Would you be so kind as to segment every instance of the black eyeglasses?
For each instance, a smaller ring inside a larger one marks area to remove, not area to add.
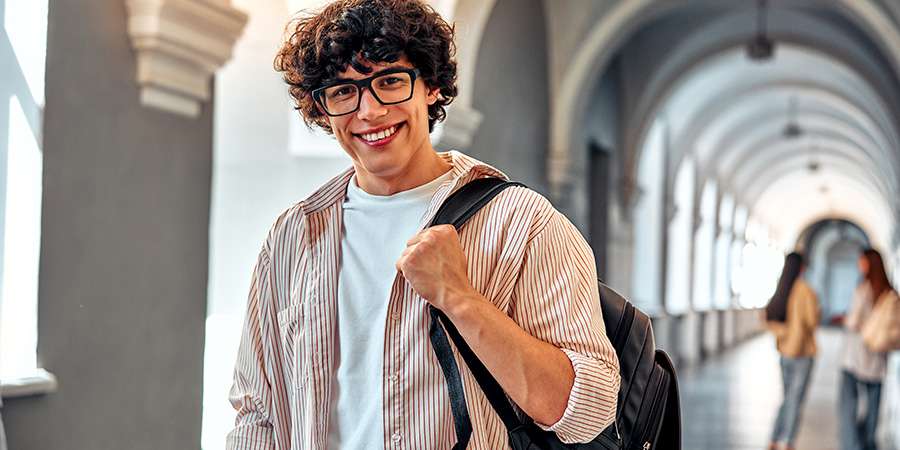
[[[334,117],[350,114],[358,110],[361,102],[361,92],[363,88],[368,88],[378,102],[383,105],[390,105],[405,102],[412,98],[415,81],[421,74],[418,68],[388,70],[364,79],[343,81],[313,90],[311,95],[327,115]]]

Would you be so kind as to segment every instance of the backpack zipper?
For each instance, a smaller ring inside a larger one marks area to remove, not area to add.
[[[655,393],[647,416],[647,420],[653,418],[659,406],[660,396],[660,391],[662,390],[665,379],[665,372],[656,364],[653,371],[655,373],[657,380],[655,388]],[[656,427],[649,427],[644,429],[641,439],[644,443],[642,447],[644,450],[648,450],[651,448],[651,444],[649,440],[649,434]],[[662,421],[661,412],[660,414],[659,420]],[[658,426],[658,422],[651,425],[655,425]]]

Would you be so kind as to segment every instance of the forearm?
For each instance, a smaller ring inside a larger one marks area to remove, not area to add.
[[[550,426],[560,420],[565,412],[576,375],[571,362],[562,350],[527,333],[508,316],[473,290],[466,293],[457,293],[444,312],[457,328],[464,339],[511,398],[522,410],[537,422]]]

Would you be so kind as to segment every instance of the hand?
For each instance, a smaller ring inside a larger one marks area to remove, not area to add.
[[[572,363],[562,350],[527,333],[508,316],[487,300],[473,287],[467,275],[467,260],[455,228],[449,224],[427,228],[407,242],[407,247],[396,264],[397,269],[415,291],[427,301],[445,313],[456,326],[462,336],[504,389],[519,406],[534,419],[545,424],[554,424],[563,416],[574,383],[575,375]]]
[[[468,278],[466,256],[461,245],[457,231],[452,225],[440,225],[425,229],[407,242],[407,247],[395,265],[397,269],[415,291],[427,301],[451,316],[450,310],[462,299],[476,292]]]

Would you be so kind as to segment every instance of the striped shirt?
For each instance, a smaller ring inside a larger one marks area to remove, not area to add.
[[[230,399],[237,412],[236,425],[226,440],[228,449],[325,449],[334,369],[335,332],[342,206],[352,169],[335,178],[281,215],[269,232],[254,271]],[[576,228],[545,199],[530,189],[515,187],[506,190],[469,220],[459,235],[468,260],[468,277],[475,288],[528,333],[561,349],[571,361],[576,376],[564,415],[558,422],[544,428],[555,432],[565,442],[588,442],[614,420],[619,385],[618,360],[606,335],[600,309],[593,253]],[[387,322],[371,324],[384,329],[383,412],[384,434],[372,437],[373,446],[388,449],[448,449],[457,441],[444,377],[428,339],[429,317],[426,303],[398,274],[389,297]],[[473,429],[469,450],[493,450],[508,448],[507,431],[457,354]],[[439,187],[418,227],[424,228],[448,194],[468,181],[487,176],[504,176],[499,171],[457,152],[441,154],[453,167],[453,180]]]

